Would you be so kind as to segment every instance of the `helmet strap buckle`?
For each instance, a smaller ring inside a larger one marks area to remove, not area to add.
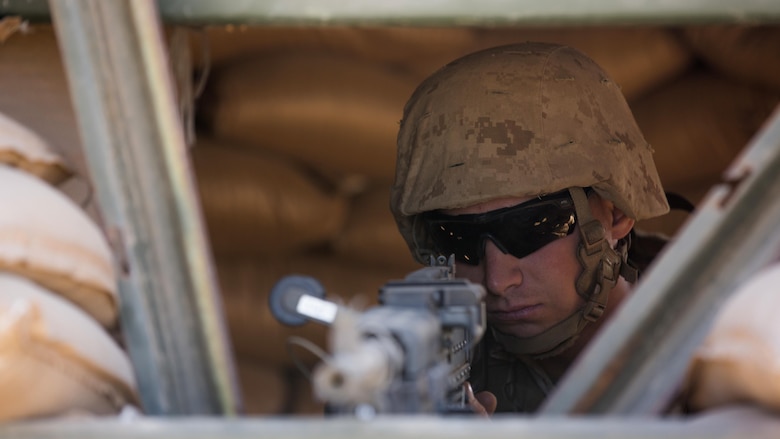
[[[582,317],[586,320],[590,322],[594,322],[601,318],[605,312],[606,308],[606,304],[602,304],[595,301],[589,301],[585,306],[583,310]]]
[[[598,220],[591,218],[590,220],[584,223],[580,223],[582,243],[586,253],[589,256],[593,255],[601,251],[601,245],[604,238],[604,230],[602,225]],[[580,215],[578,208],[578,215]]]
[[[606,239],[603,224],[593,217],[588,203],[587,196],[582,188],[569,188],[574,203],[580,226],[581,243],[577,255],[583,270],[575,284],[577,293],[587,301],[582,311],[582,316],[584,320],[592,322],[597,320],[604,314],[611,289],[617,284],[621,272],[622,260],[621,255],[612,248]]]

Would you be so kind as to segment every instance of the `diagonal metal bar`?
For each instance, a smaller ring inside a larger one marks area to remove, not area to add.
[[[737,287],[758,270],[777,259],[780,248],[780,108],[725,174],[726,183],[713,188],[694,217],[688,222],[628,300],[584,353],[540,410],[541,415],[588,413],[648,415],[660,413],[672,399],[680,384],[694,350],[703,340],[719,306]]]
[[[124,270],[119,281],[122,324],[139,385],[143,407],[148,414],[230,414],[236,412],[238,396],[210,255],[192,179],[180,121],[176,110],[155,2],[148,0],[118,1],[90,0],[51,0],[50,4],[75,106],[85,154],[108,236]]]

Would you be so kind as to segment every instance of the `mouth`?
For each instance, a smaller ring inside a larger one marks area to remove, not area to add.
[[[540,313],[542,309],[542,304],[535,304],[531,305],[527,305],[515,307],[507,310],[489,310],[487,313],[488,320],[495,322],[500,322],[509,323],[532,319]]]

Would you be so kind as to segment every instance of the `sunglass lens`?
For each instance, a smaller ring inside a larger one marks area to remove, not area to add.
[[[454,254],[457,261],[472,265],[478,265],[482,248],[482,239],[478,228],[471,227],[470,224],[444,221],[437,221],[430,224],[429,232],[438,253],[449,255]]]
[[[476,266],[483,255],[485,239],[491,239],[502,250],[518,258],[527,256],[554,241],[571,234],[576,223],[574,205],[566,192],[539,200],[537,199],[515,206],[481,214],[451,216],[440,214],[431,214],[427,221],[429,234],[438,252],[446,255],[455,254],[456,261]]]
[[[519,211],[513,212],[500,219],[494,227],[492,236],[503,245],[507,252],[518,258],[526,257],[550,243],[568,235],[574,230],[575,216],[573,207],[569,208],[562,208],[553,204],[547,204],[527,208],[525,212]]]

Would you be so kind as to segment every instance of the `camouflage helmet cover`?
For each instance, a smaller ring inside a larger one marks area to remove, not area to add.
[[[652,156],[652,149],[643,137],[619,88],[595,62],[579,51],[570,47],[543,43],[523,43],[484,50],[463,57],[447,65],[420,84],[407,103],[399,131],[395,181],[391,190],[391,209],[402,233],[413,252],[419,252],[420,231],[414,232],[414,215],[431,210],[464,207],[499,198],[534,196],[560,191],[570,187],[591,187],[631,217],[640,220],[664,214],[669,209]]]

